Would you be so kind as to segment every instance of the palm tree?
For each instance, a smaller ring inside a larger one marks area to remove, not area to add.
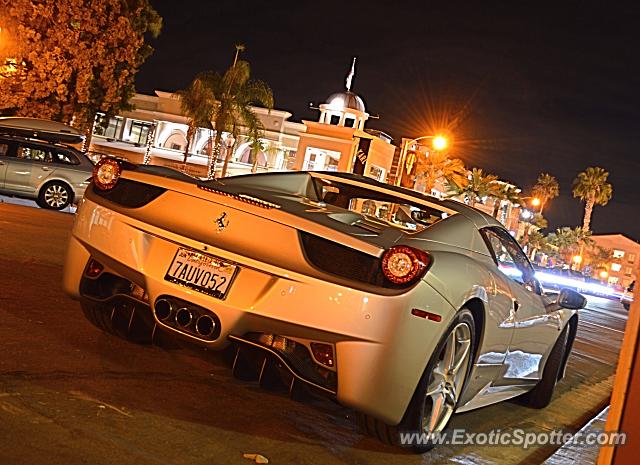
[[[546,253],[550,250],[548,239],[544,234],[537,230],[532,230],[528,235],[526,244],[521,244],[522,246],[527,245],[530,252],[527,254],[531,257],[535,257],[537,252],[539,251],[542,253]]]
[[[566,263],[570,263],[571,257],[586,247],[590,246],[595,242],[590,238],[591,232],[580,227],[573,228],[568,227],[557,228],[556,231],[548,235],[548,242],[558,249],[559,254]]]
[[[539,212],[542,213],[547,202],[555,198],[559,195],[559,185],[557,179],[552,175],[545,173],[541,173],[538,178],[537,181],[532,190],[532,195],[540,199],[540,208]]]
[[[590,231],[590,225],[592,212],[595,205],[606,205],[612,196],[612,186],[607,180],[609,173],[601,167],[590,167],[578,174],[573,183],[573,196],[585,201],[585,211],[582,229],[585,231]]]
[[[209,81],[210,77],[210,73],[201,73],[193,80],[187,88],[176,92],[174,96],[180,99],[181,111],[187,118],[188,129],[187,132],[187,142],[184,153],[184,165],[186,166],[193,137],[199,127],[212,129],[212,120],[215,98]],[[209,142],[208,151],[210,157],[212,150],[211,145]]]
[[[214,148],[215,156],[210,156],[209,163],[208,178],[213,177],[215,162],[220,154],[222,133],[226,131],[231,131],[240,126],[244,126],[249,134],[255,135],[264,129],[259,119],[253,110],[252,104],[257,103],[271,111],[274,103],[272,91],[267,84],[261,81],[250,79],[250,66],[248,62],[238,59],[239,53],[244,50],[244,45],[236,45],[235,57],[232,65],[223,75],[215,74],[211,77],[211,85],[217,100],[213,112],[213,120],[215,132]],[[221,176],[225,177],[228,167],[229,157],[226,153]]]
[[[467,180],[468,171],[461,160],[457,158],[449,158],[445,152],[433,150],[425,157],[420,155],[416,170],[417,176],[421,176],[425,183],[425,192],[430,193],[439,179],[443,179],[448,182],[459,185],[464,184]]]
[[[512,203],[518,205],[522,203],[522,199],[520,195],[521,190],[512,185],[505,183],[499,183],[499,187],[497,189],[497,195],[494,196],[494,204],[493,215],[496,219],[498,216],[501,201],[507,201]]]
[[[482,169],[477,168],[473,168],[465,184],[460,185],[450,181],[447,182],[449,194],[449,197],[458,196],[462,196],[468,201],[469,205],[473,207],[477,201],[485,197],[494,197],[498,195],[499,185],[497,176],[490,174],[485,174]]]
[[[548,225],[548,222],[546,218],[540,213],[535,213],[531,219],[530,222],[531,224],[539,229],[546,229]]]

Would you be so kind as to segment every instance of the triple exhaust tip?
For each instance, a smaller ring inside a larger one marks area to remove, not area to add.
[[[168,299],[160,299],[155,302],[154,311],[156,316],[159,320],[171,325],[173,323],[181,329],[186,330],[190,327],[195,319],[195,325],[192,326],[198,336],[205,337],[210,337],[214,334],[216,327],[216,322],[211,316],[205,315],[197,316],[197,313],[187,307],[180,307],[174,313],[174,306]]]

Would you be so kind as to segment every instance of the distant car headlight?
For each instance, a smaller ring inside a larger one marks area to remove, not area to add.
[[[98,162],[93,171],[93,180],[96,187],[102,190],[111,190],[117,183],[122,171],[122,167],[118,161],[112,158],[104,158]]]
[[[396,284],[407,284],[415,281],[423,276],[430,262],[430,258],[428,254],[423,251],[410,247],[401,245],[392,247],[383,254],[381,266],[384,276],[390,281]]]

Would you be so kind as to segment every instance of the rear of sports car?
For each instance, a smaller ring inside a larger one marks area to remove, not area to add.
[[[234,371],[245,374],[253,369],[258,380],[267,383],[274,372],[283,372],[291,388],[303,385],[333,396],[340,402],[393,425],[400,422],[428,361],[455,309],[422,278],[429,268],[429,254],[402,245],[408,234],[400,228],[388,227],[324,202],[319,189],[326,188],[325,196],[337,195],[334,185],[342,180],[311,173],[270,174],[203,182],[160,167],[144,167],[108,160],[102,162],[79,207],[68,250],[64,280],[65,291],[81,302],[95,324],[107,330],[117,317],[129,332],[142,321],[156,332],[216,350],[235,345]],[[366,189],[354,181],[344,181],[353,188]]]

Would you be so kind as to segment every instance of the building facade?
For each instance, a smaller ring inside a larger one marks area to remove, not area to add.
[[[640,266],[640,244],[632,239],[622,234],[608,234],[604,235],[592,235],[591,239],[599,246],[612,251],[612,257],[610,262],[607,267],[608,276],[607,280],[609,285],[625,289],[637,278],[638,267]]]
[[[215,135],[210,129],[198,128],[188,145],[187,140],[187,118],[182,114],[179,99],[171,92],[156,91],[154,95],[136,94],[131,100],[134,110],[109,118],[98,115],[94,129],[91,149],[96,152],[117,155],[141,163],[148,152],[152,163],[182,169],[185,151],[189,146],[187,171],[195,175],[205,175],[208,162],[208,148]],[[289,121],[291,113],[283,110],[252,107],[264,127],[260,150],[252,150],[248,138],[241,133],[237,141],[228,133],[223,134],[223,151],[230,151],[229,174],[291,169],[295,156],[301,132],[305,130],[304,124]]]
[[[332,94],[325,103],[319,106],[320,116],[317,122],[302,120],[306,130],[301,133],[293,169],[300,170],[310,170],[352,172],[373,178],[382,182],[387,182],[396,149],[390,136],[380,131],[371,131],[365,128],[365,124],[369,117],[363,99],[348,88],[344,91]]]

